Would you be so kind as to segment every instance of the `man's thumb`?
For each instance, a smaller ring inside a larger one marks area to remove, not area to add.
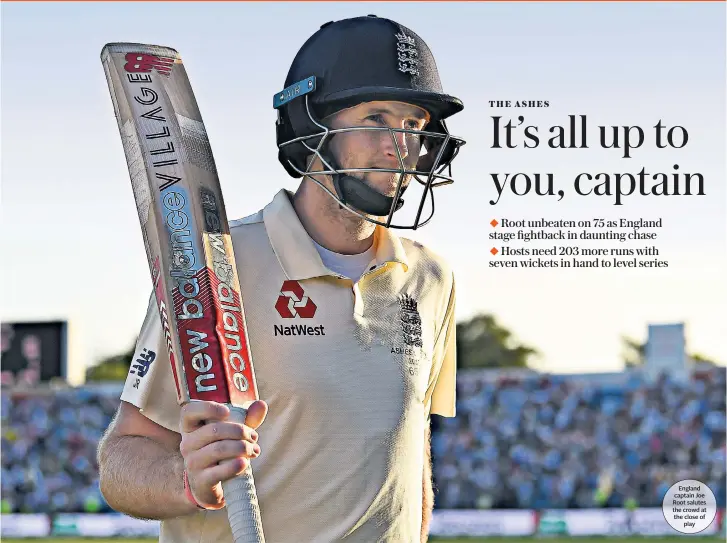
[[[256,400],[250,405],[245,422],[246,425],[256,430],[264,421],[268,411],[268,407],[267,403],[261,400]]]

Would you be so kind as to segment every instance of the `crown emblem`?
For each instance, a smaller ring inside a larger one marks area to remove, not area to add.
[[[402,32],[403,33],[399,33],[395,34],[395,36],[400,44],[405,44],[409,45],[413,47],[416,45],[415,39],[409,36],[408,36]]]
[[[416,301],[412,297],[407,294],[402,294],[399,299],[401,308],[402,311],[409,312],[418,313],[418,305]]]

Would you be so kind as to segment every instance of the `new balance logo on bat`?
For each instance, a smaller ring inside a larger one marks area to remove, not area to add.
[[[169,76],[174,63],[174,59],[166,57],[161,57],[152,55],[135,53],[128,53],[125,57],[126,63],[124,67],[125,71],[139,73],[137,72],[148,73],[155,69],[159,74]]]

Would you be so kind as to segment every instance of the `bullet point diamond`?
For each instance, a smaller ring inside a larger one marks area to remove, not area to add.
[[[493,219],[490,224],[494,227],[495,227],[499,224],[497,220]]]
[[[490,252],[494,255],[495,255],[499,252],[498,251],[497,249],[493,247]]]

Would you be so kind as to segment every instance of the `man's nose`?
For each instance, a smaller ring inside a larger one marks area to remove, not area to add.
[[[400,156],[402,160],[406,159],[409,151],[408,146],[406,141],[407,135],[405,132],[390,130],[385,139],[385,149],[388,156],[391,156],[396,159]],[[397,154],[397,146],[398,150],[399,154]]]

